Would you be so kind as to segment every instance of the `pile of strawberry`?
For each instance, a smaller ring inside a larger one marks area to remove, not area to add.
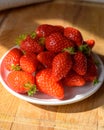
[[[86,83],[96,81],[97,83],[98,72],[93,56],[92,49],[96,41],[92,40],[88,40],[84,41],[81,32],[75,28],[69,27],[64,28],[63,26],[57,26],[45,24],[41,24],[37,28],[33,33],[19,36],[19,37],[16,41],[20,47],[11,49],[4,59],[4,64],[6,68],[6,69],[10,71],[8,75],[7,76],[7,82],[10,88],[19,93],[28,93],[28,95],[34,95],[34,93],[38,91],[37,90],[41,92],[49,95],[55,98],[62,99],[63,99],[65,94],[64,89],[65,86],[70,87],[83,87]]]

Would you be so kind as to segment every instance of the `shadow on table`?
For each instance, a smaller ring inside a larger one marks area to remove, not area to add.
[[[48,106],[34,105],[40,108],[44,109],[48,111],[51,111],[61,113],[75,113],[87,111],[98,108],[99,107],[104,105],[104,82],[102,86],[95,94],[94,94],[90,97],[84,100],[73,104],[58,106]]]

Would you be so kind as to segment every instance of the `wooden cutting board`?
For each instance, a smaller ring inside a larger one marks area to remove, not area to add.
[[[4,11],[0,12],[0,57],[9,49],[14,46],[15,40],[18,35],[26,32],[30,32],[34,30],[38,25],[43,23],[56,24],[65,26],[73,26],[77,28],[82,32],[84,39],[91,39],[89,38],[95,39],[96,43],[95,48],[94,46],[93,51],[97,53],[101,57],[104,63],[104,9],[103,5],[97,5],[93,3],[89,5],[85,3],[72,2],[65,0],[61,0],[59,1],[55,0],[55,1],[47,3],[18,8]],[[0,130],[104,130],[104,83],[101,87],[95,94],[88,98],[80,102],[68,105],[60,106],[44,106],[33,104],[27,102],[17,98],[12,95],[0,84]]]

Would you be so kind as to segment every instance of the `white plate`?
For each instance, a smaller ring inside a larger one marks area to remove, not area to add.
[[[29,97],[29,96],[17,93],[8,87],[7,83],[6,82],[6,76],[8,72],[6,70],[3,64],[3,60],[4,58],[10,50],[9,51],[5,53],[1,59],[0,64],[0,80],[5,89],[7,89],[10,93],[19,98],[24,100],[35,104],[48,105],[62,105],[74,103],[79,101],[83,100],[88,97],[95,93],[101,86],[103,82],[104,78],[104,68],[103,63],[99,57],[95,54],[94,55],[95,59],[100,63],[98,70],[99,74],[99,83],[95,85],[92,84],[94,83],[89,83],[82,87],[65,87],[65,98],[66,99],[62,100],[55,99],[45,94],[39,93],[39,92],[32,97]]]

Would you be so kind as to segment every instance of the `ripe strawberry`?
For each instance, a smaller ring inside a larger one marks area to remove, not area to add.
[[[33,35],[23,35],[18,38],[20,39],[17,39],[17,44],[19,44],[21,49],[26,52],[32,53],[30,52],[38,54],[39,53],[43,51],[44,49],[43,43],[42,39],[40,39],[37,37]]]
[[[55,25],[54,27],[56,31],[54,32],[61,32],[59,33],[64,34],[64,27],[60,25]]]
[[[26,72],[31,73],[35,72],[37,68],[38,62],[36,55],[37,54],[31,53],[27,53],[23,55],[20,59],[20,65],[23,71],[24,70]]]
[[[52,64],[52,74],[55,78],[56,81],[59,81],[60,80],[67,75],[67,74],[71,68],[72,66],[72,62],[70,54],[67,53],[67,52],[63,52],[58,54],[54,57]]]
[[[87,71],[85,75],[84,74],[84,78],[87,82],[92,81],[96,79],[97,79],[98,75],[98,73],[97,68],[94,62],[94,60],[92,56],[93,55],[91,55],[87,57]]]
[[[12,48],[14,49],[11,49],[9,53],[5,56],[4,61],[5,66],[7,70],[13,70],[17,68],[19,67],[16,67],[20,65],[20,59],[23,54],[21,50],[17,48]]]
[[[62,35],[58,32],[59,33],[52,33],[48,38],[47,36],[45,43],[46,41],[46,46],[47,50],[55,52],[61,52],[64,48],[73,47],[74,46],[72,42],[69,41],[66,37]]]
[[[93,48],[95,44],[95,41],[91,39],[85,41],[90,48]]]
[[[36,75],[36,80],[37,88],[42,92],[51,96],[59,99],[63,99],[64,97],[64,92],[62,84],[60,82],[56,82],[52,76],[51,74],[51,72],[52,74],[51,69],[45,69],[41,71],[39,71]]]
[[[47,68],[51,68],[52,66],[52,61],[56,54],[53,52],[47,51],[43,51],[45,52],[42,52],[37,55],[37,59]]]
[[[76,72],[72,71],[70,72],[69,72],[67,76],[63,79],[62,80],[64,86],[75,87],[79,87],[85,85],[85,83],[86,83],[84,78],[80,75],[79,76]]]
[[[86,57],[82,52],[78,51],[78,53],[77,51],[73,58],[73,70],[80,75],[85,75],[87,70],[87,61]]]
[[[36,91],[35,80],[34,76],[33,76],[30,74],[23,71],[12,71],[12,72],[8,74],[7,78],[7,82],[10,88],[14,90],[15,92],[22,93],[28,93],[28,95],[33,95]]]
[[[74,43],[78,46],[82,45],[83,43],[83,38],[79,30],[76,29],[71,27],[66,27],[64,30],[64,36],[65,36],[69,39],[73,41],[74,41]]]
[[[63,33],[64,31],[64,27],[60,26],[56,25],[58,26],[55,26],[47,24],[43,24],[39,26],[38,26],[36,30],[37,35],[40,37],[46,37],[55,32],[58,32]]]

